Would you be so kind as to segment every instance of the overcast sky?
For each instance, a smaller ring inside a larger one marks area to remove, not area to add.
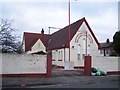
[[[23,32],[31,32],[40,33],[42,28],[44,28],[46,34],[48,34],[49,30],[48,26],[49,27],[53,27],[62,28],[68,25],[68,0],[26,0],[2,0],[4,1],[0,1],[0,8],[1,12],[0,19],[14,20],[14,22],[13,27],[19,30],[16,33],[20,35],[22,38]],[[99,42],[104,42],[108,37],[112,42],[112,38],[114,34],[118,29],[118,1],[120,0],[71,0],[71,23],[72,23],[84,17],[85,17],[87,21],[92,29]],[[52,33],[58,30],[59,29],[51,29],[51,33]]]

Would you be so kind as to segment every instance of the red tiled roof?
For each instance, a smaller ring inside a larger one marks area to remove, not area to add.
[[[100,49],[107,48],[109,48],[113,47],[113,42],[108,42],[110,43],[103,42],[105,43],[100,43]]]
[[[52,34],[48,43],[48,48],[52,50],[55,49],[59,49],[64,47],[68,47],[68,26],[67,26],[62,29]],[[83,18],[75,22],[70,25],[70,40],[71,40],[78,30],[80,26],[81,26],[83,22],[85,22],[89,29],[93,37],[98,45],[99,48],[99,44],[97,39],[92,31],[85,18]]]
[[[25,51],[27,51],[31,50],[31,47],[36,43],[38,39],[41,39],[42,43],[46,46],[44,47],[47,47],[47,43],[50,36],[51,35],[44,34],[34,33],[24,32],[24,36],[25,44]]]
[[[30,50],[32,46],[36,43],[38,39],[42,39],[41,40],[47,49],[47,50],[51,50],[63,48],[65,47],[68,48],[68,26],[64,27],[63,29],[61,29],[58,31],[50,35],[44,34],[32,33],[24,32],[25,42],[25,51],[26,51]],[[70,25],[70,40],[72,39],[78,30],[80,26],[81,26],[84,21],[88,27],[88,28],[90,31],[93,37],[98,45],[98,49],[100,47],[97,39],[92,31],[92,30],[88,24],[85,18],[83,18],[75,22]]]

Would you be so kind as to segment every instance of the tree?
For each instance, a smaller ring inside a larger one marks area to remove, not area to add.
[[[16,31],[15,30],[12,26],[13,22],[13,19],[12,21],[4,20],[2,19],[0,23],[0,49],[3,53],[14,52],[18,52],[18,47],[20,47],[21,43],[20,45],[20,41],[18,41],[18,39],[19,37],[12,33]]]
[[[119,57],[120,55],[120,31],[117,31],[113,37],[113,47],[116,52],[118,55]]]

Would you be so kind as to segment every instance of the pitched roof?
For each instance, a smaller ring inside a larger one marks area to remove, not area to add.
[[[24,32],[25,48],[25,51],[27,51],[31,50],[31,48],[38,40],[39,38],[45,46],[46,47],[47,47],[47,43],[50,36],[51,35],[44,34],[34,33]]]
[[[113,47],[113,42],[105,43],[107,42],[103,43],[100,43],[100,47],[101,49],[104,48],[109,48]]]
[[[68,48],[68,41],[69,43],[68,38],[68,28],[70,26],[67,26],[65,27],[62,29],[61,29],[58,31],[50,35],[42,33],[43,34],[33,33],[24,32],[25,46],[25,51],[26,51],[30,50],[32,46],[36,43],[38,39],[42,39],[41,40],[47,49],[47,50],[51,50],[63,48],[65,47]],[[97,39],[92,31],[92,30],[88,24],[85,18],[83,18],[71,24],[70,27],[70,40],[72,39],[78,30],[80,26],[81,26],[83,22],[85,22],[92,35],[94,39],[98,45],[98,49],[100,47]]]
[[[69,43],[68,38],[68,26],[67,26],[62,29],[52,34],[48,43],[48,49],[53,49],[51,50],[55,49],[59,49],[64,47],[68,47],[68,41]],[[85,19],[86,18],[83,18],[75,22],[70,25],[70,40],[71,40],[78,30],[81,25],[82,25],[83,21],[85,22],[89,29],[93,37],[98,45],[99,48],[99,44],[98,41],[95,36],[90,27]]]

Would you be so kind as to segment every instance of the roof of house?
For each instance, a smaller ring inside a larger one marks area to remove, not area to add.
[[[100,47],[101,49],[104,48],[109,48],[113,47],[113,42],[105,43],[107,42],[103,43],[100,43]]]
[[[50,49],[57,49],[60,48],[58,49],[65,47],[69,47],[68,44],[69,40],[68,39],[69,34],[68,36],[68,28],[69,26],[67,26],[62,29],[52,34],[48,43],[49,44],[48,47]],[[83,18],[75,22],[70,25],[70,41],[71,40],[78,30],[84,21],[88,27],[88,28],[90,31],[93,37],[98,45],[99,48],[99,44],[97,39],[92,31],[92,30],[88,24],[85,18]]]
[[[110,42],[109,38],[108,40],[107,38],[106,42],[100,43],[100,47],[101,49],[105,48],[109,48],[113,47],[113,42]]]
[[[24,32],[24,35],[25,39],[24,37],[25,43],[25,51],[27,51],[31,50],[31,48],[38,40],[39,38],[45,46],[46,47],[47,47],[47,43],[50,36],[51,35],[44,34],[34,33]]]
[[[25,51],[26,51],[30,50],[32,46],[36,43],[38,39],[42,39],[41,40],[47,49],[48,50],[58,49],[66,47],[66,48],[70,47],[68,45],[69,40],[68,39],[68,28],[70,26],[67,26],[65,27],[62,29],[61,29],[58,31],[50,35],[46,34],[42,33],[44,34],[34,33],[32,33],[24,32],[25,46]],[[97,39],[92,31],[92,30],[88,24],[85,18],[83,18],[71,24],[70,27],[70,40],[72,39],[82,24],[84,22],[85,22],[92,35],[94,39],[98,45],[98,49],[100,47]]]

